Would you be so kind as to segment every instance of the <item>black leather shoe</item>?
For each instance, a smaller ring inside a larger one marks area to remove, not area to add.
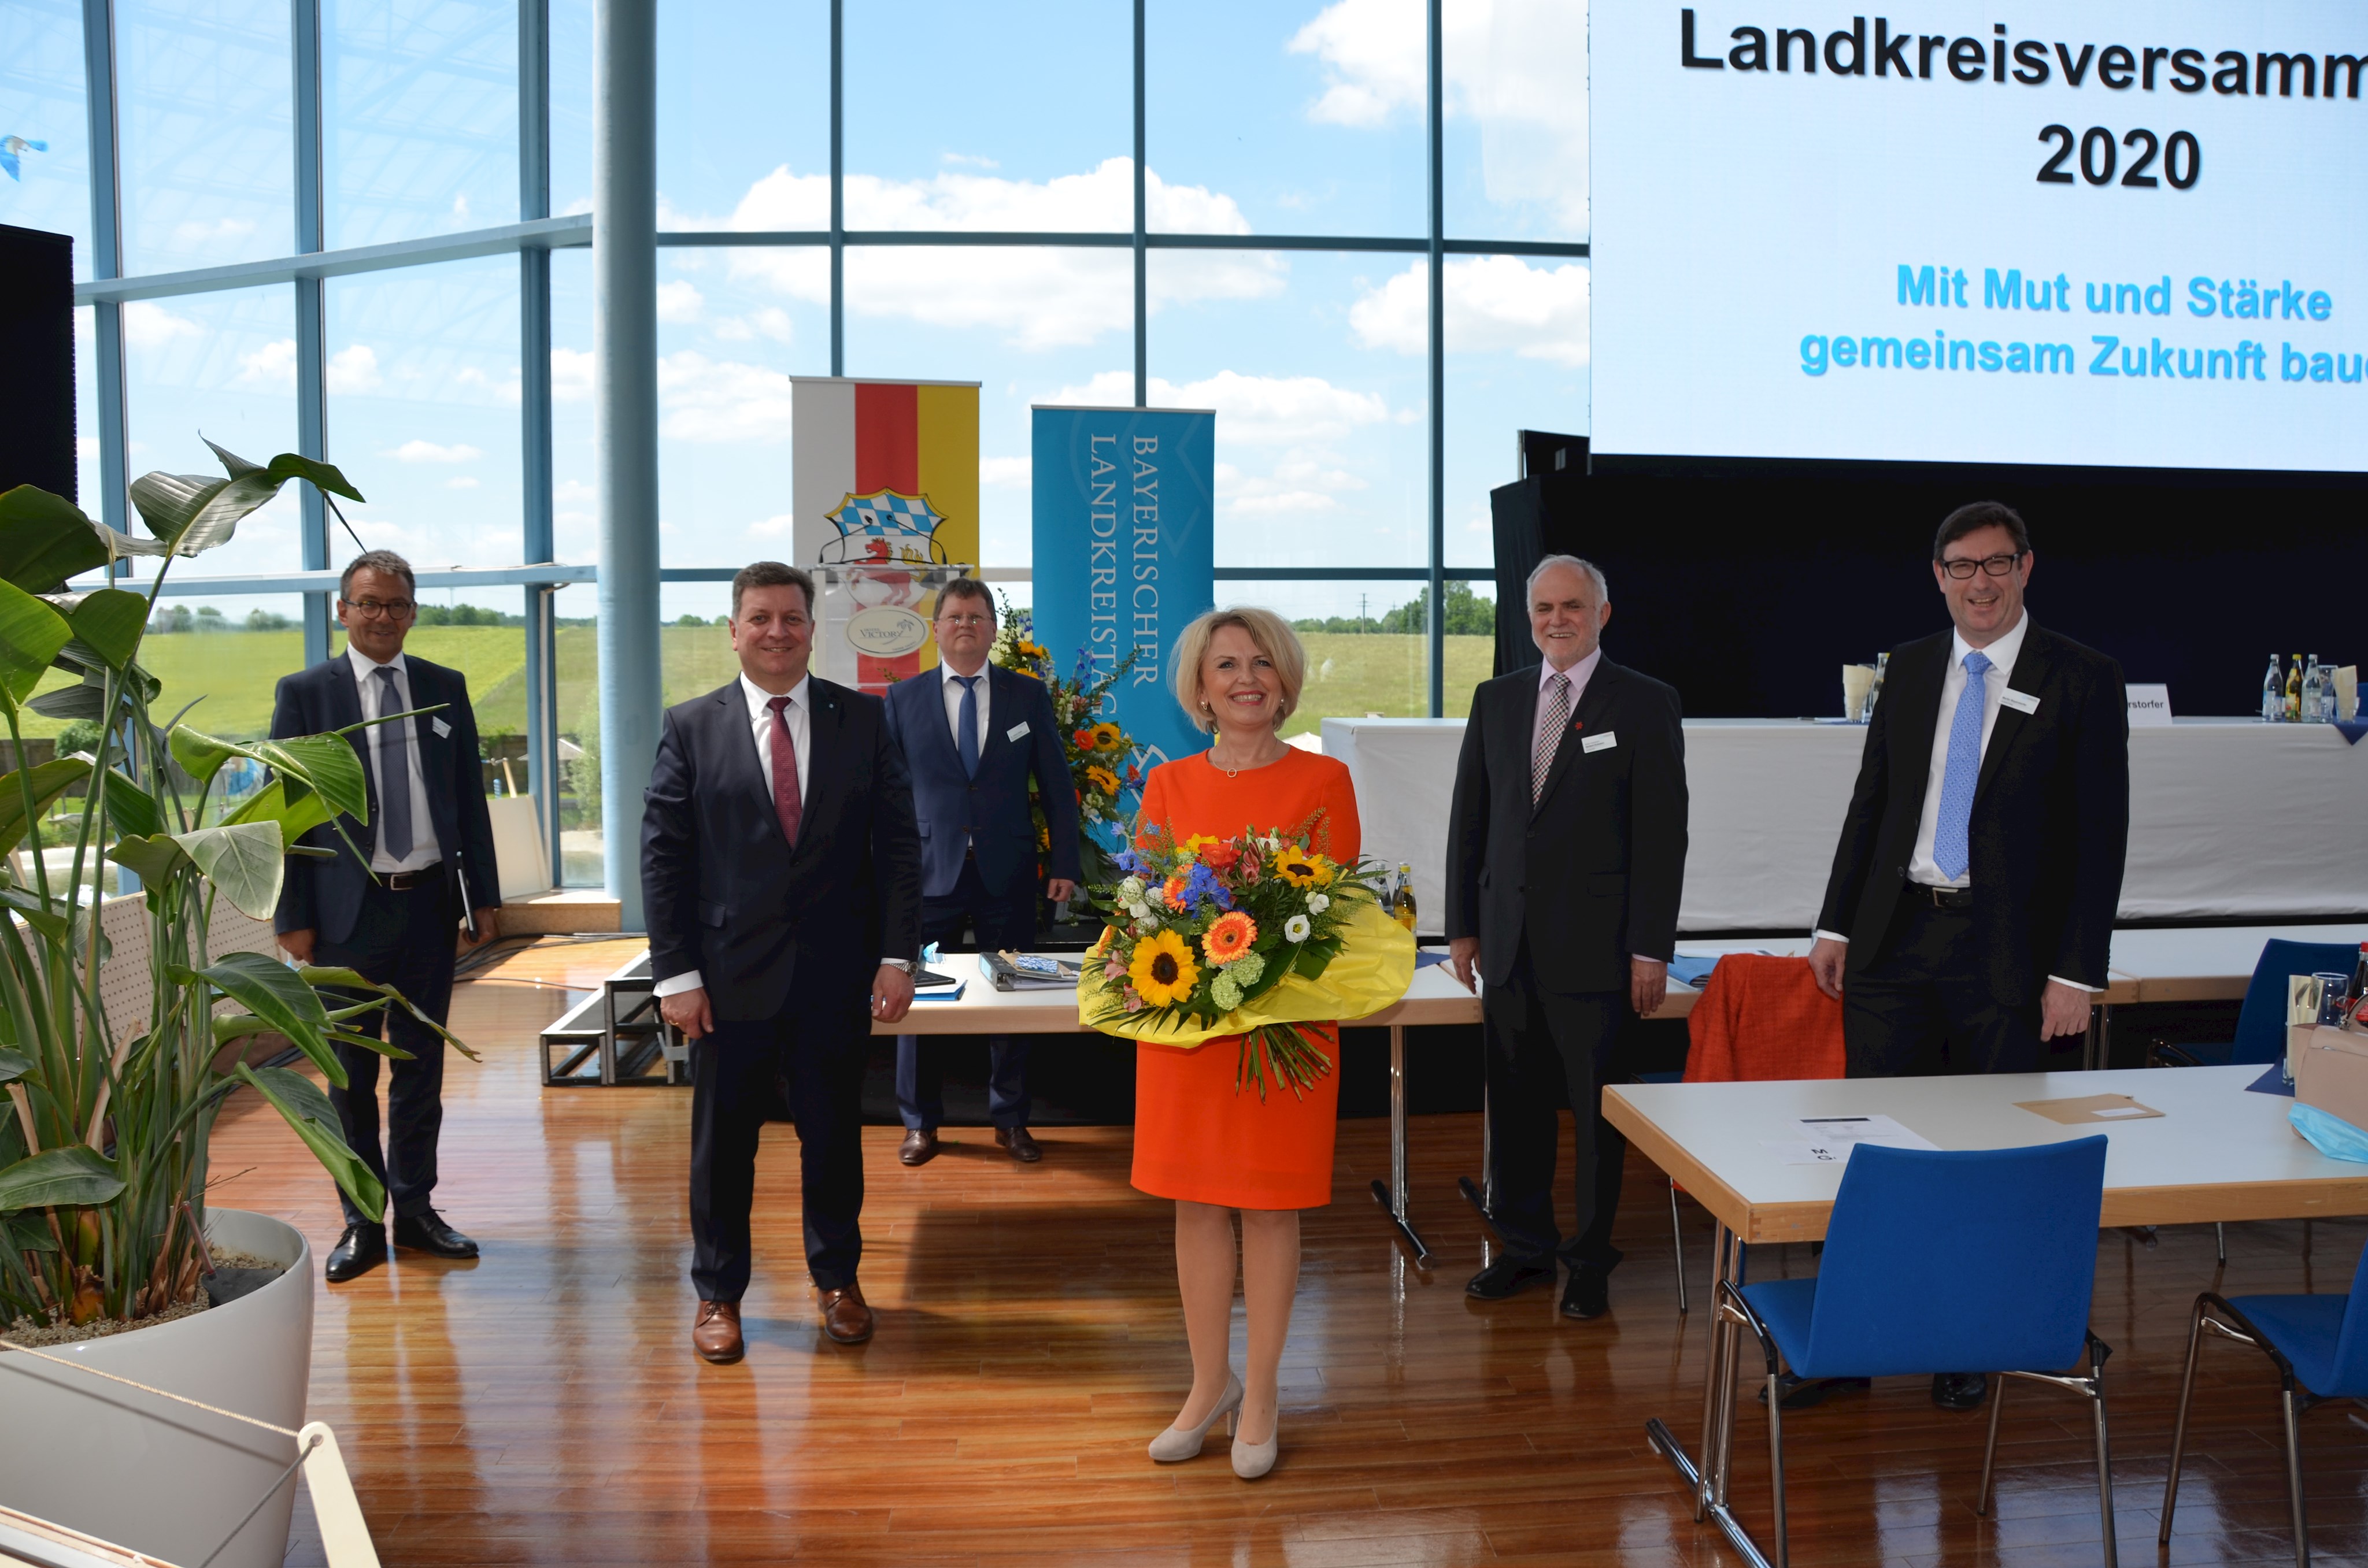
[[[1465,1287],[1467,1297],[1484,1301],[1496,1301],[1507,1299],[1530,1287],[1541,1283],[1551,1284],[1556,1274],[1553,1260],[1522,1260],[1506,1256],[1497,1259],[1471,1278]]]
[[[1559,1311],[1564,1317],[1583,1321],[1600,1317],[1608,1311],[1608,1272],[1591,1266],[1580,1265],[1571,1269],[1561,1298]]]
[[[383,1264],[388,1256],[386,1235],[382,1226],[370,1224],[354,1224],[347,1227],[326,1258],[325,1278],[331,1283],[347,1282]]]
[[[900,1144],[898,1157],[901,1164],[908,1167],[916,1167],[926,1164],[939,1153],[939,1139],[935,1130],[913,1129],[907,1131]]]
[[[1936,1373],[1932,1381],[1931,1398],[1936,1406],[1950,1411],[1970,1411],[1979,1408],[1986,1400],[1987,1389],[1986,1373]]]
[[[1871,1387],[1871,1380],[1866,1378],[1834,1378],[1803,1379],[1796,1374],[1785,1373],[1780,1379],[1782,1391],[1781,1403],[1783,1410],[1793,1411],[1816,1407],[1833,1392],[1854,1389],[1862,1391]],[[1764,1381],[1759,1394],[1759,1402],[1764,1406],[1768,1399]]]
[[[394,1244],[399,1247],[423,1251],[446,1258],[465,1259],[479,1257],[480,1248],[473,1240],[453,1229],[431,1209],[413,1217],[397,1217],[393,1232]]]
[[[1044,1157],[1041,1145],[1034,1140],[1025,1126],[1011,1129],[996,1128],[995,1135],[996,1143],[1019,1163],[1038,1163]]]

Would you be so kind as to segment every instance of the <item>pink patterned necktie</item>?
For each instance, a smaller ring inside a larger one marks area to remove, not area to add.
[[[1536,735],[1532,763],[1532,797],[1533,806],[1541,800],[1550,770],[1571,714],[1570,683],[1566,676],[1558,672],[1546,681],[1545,710]]]
[[[772,792],[777,812],[785,838],[792,847],[796,846],[803,810],[794,743],[784,714],[791,699],[786,696],[771,697],[768,705],[773,719],[772,744]]]

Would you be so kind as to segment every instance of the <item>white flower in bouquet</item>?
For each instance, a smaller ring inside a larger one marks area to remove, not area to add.
[[[1144,900],[1146,892],[1145,883],[1138,877],[1130,876],[1121,881],[1116,890],[1117,900],[1122,904],[1130,906],[1139,903]]]
[[[1320,915],[1327,909],[1331,902],[1328,895],[1319,892],[1310,893],[1306,903],[1306,911],[1311,915]]]
[[[1284,926],[1284,934],[1287,939],[1295,943],[1306,941],[1311,930],[1311,923],[1305,915],[1295,915],[1287,919]]]
[[[1230,972],[1221,971],[1211,984],[1211,998],[1220,1009],[1229,1012],[1240,1007],[1243,1000],[1241,986]]]
[[[1124,907],[1128,915],[1138,921],[1146,920],[1152,918],[1152,911],[1147,903],[1139,900],[1133,902],[1124,903]]]
[[[1135,919],[1134,926],[1135,932],[1141,936],[1148,936],[1156,932],[1160,926],[1157,918],[1145,915]]]

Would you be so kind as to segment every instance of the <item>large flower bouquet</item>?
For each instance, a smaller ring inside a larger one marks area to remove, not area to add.
[[[1240,1039],[1235,1090],[1253,1085],[1263,1099],[1272,1080],[1301,1095],[1333,1068],[1315,1022],[1363,1017],[1402,998],[1414,970],[1414,938],[1384,911],[1379,892],[1386,869],[1376,862],[1337,863],[1311,846],[1310,824],[1290,833],[1249,830],[1228,840],[1195,835],[1179,844],[1162,826],[1114,858],[1121,879],[1087,891],[1110,923],[1087,960],[1079,989],[1080,1022],[1104,1032],[1188,1048],[1229,1036]]]
[[[1079,811],[1082,850],[1088,862],[1087,881],[1108,869],[1108,855],[1093,834],[1098,825],[1124,824],[1123,793],[1140,787],[1142,775],[1133,758],[1134,744],[1120,725],[1097,717],[1115,684],[1133,668],[1141,651],[1133,647],[1110,668],[1101,671],[1082,652],[1074,669],[1064,676],[1058,670],[1049,650],[1035,641],[1029,610],[1002,603],[999,633],[989,655],[992,662],[1043,684],[1053,705]],[[1041,802],[1031,795],[1031,808],[1040,852],[1049,853],[1049,833]]]

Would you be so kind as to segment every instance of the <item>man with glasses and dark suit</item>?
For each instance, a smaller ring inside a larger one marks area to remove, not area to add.
[[[462,674],[404,652],[417,609],[413,568],[393,551],[371,551],[356,557],[342,574],[336,612],[348,640],[344,653],[279,682],[270,734],[276,739],[347,730],[367,778],[370,824],[343,818],[344,835],[368,857],[360,863],[325,824],[300,842],[333,851],[333,858],[290,857],[275,922],[280,946],[300,962],[353,969],[373,983],[392,985],[440,1025],[448,1018],[458,940],[474,946],[498,935],[499,882],[475,723]],[[430,1203],[437,1179],[445,1041],[398,1006],[350,1020],[349,1027],[376,1034],[383,1017],[391,1041],[412,1054],[390,1063],[387,1124],[381,1149],[378,1053],[349,1044],[336,1047],[349,1084],[329,1092],[347,1142],[386,1187],[394,1211],[393,1244],[447,1258],[475,1258],[478,1244],[446,1223]],[[342,1284],[386,1261],[387,1241],[381,1215],[363,1214],[341,1193],[346,1229],[325,1261],[326,1279]]]
[[[1941,526],[1933,545],[1933,574],[1955,628],[1895,649],[1868,733],[1809,960],[1822,989],[1843,1001],[1848,1071],[1852,1077],[2031,1072],[2042,1067],[2044,1040],[2085,1033],[2094,995],[2106,987],[2108,950],[2122,882],[2128,828],[2127,713],[2122,670],[2112,659],[2031,623],[2023,600],[2036,560],[2023,519],[2007,506],[1983,501],[1957,508]],[[1981,1373],[1936,1376],[1933,1399],[1946,1409],[1974,1409],[1986,1395]]]
[[[937,670],[901,681],[887,692],[887,719],[911,769],[922,849],[921,941],[988,949],[1026,949],[1035,942],[1038,892],[1059,903],[1074,896],[1081,875],[1076,797],[1049,695],[1039,681],[987,663],[996,632],[995,602],[983,582],[962,576],[940,589],[934,628],[940,661]],[[906,1132],[898,1157],[907,1167],[924,1165],[939,1152],[938,1131],[943,1117],[941,1053],[946,1042],[905,1034],[897,1040],[895,1093]],[[1028,1039],[990,1036],[989,1114],[997,1145],[1021,1164],[1041,1161],[1042,1149],[1029,1132]],[[1047,881],[1039,881],[1037,833],[1029,805],[1031,779],[1045,819]]]

